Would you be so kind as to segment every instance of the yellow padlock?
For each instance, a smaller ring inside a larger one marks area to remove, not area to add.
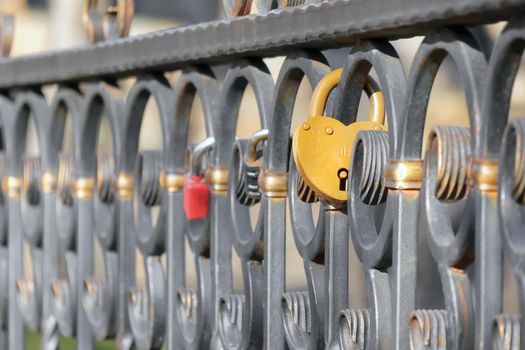
[[[365,88],[370,100],[370,112],[368,121],[357,121],[349,125],[345,125],[335,118],[323,116],[326,101],[330,93],[339,83],[342,73],[341,67],[329,73],[321,80],[314,91],[310,105],[308,119],[294,131],[292,148],[294,160],[301,178],[298,184],[298,195],[304,202],[312,202],[321,199],[335,205],[344,204],[347,200],[347,183],[349,162],[355,138],[359,130],[386,130],[384,123],[385,116],[383,95],[376,85],[369,80]]]

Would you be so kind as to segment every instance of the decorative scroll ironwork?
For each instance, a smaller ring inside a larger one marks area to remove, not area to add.
[[[74,50],[63,54],[76,59],[70,66],[31,77],[21,70],[21,77],[1,72],[33,63],[35,72],[63,56],[55,55],[0,60],[0,125],[2,130],[0,216],[0,349],[25,349],[25,327],[42,333],[42,349],[58,349],[59,336],[76,337],[78,350],[94,349],[96,339],[113,339],[119,349],[414,349],[523,349],[525,268],[523,232],[525,196],[525,118],[508,119],[512,89],[525,45],[525,20],[508,16],[510,10],[523,15],[525,4],[487,1],[467,12],[466,0],[435,5],[439,14],[452,7],[454,11],[405,25],[359,27],[360,41],[347,41],[357,33],[349,27],[311,24],[315,30],[300,37],[306,49],[292,40],[268,39],[245,45],[236,36],[225,50],[198,50],[167,54],[155,45],[203,34],[201,44],[214,25],[153,34],[145,38],[112,41],[86,49],[87,57],[99,53],[101,68],[74,69],[82,57]],[[317,196],[305,196],[291,149],[291,129],[295,100],[304,77],[313,89],[328,72],[342,67],[341,81],[327,100],[325,111],[344,124],[355,122],[362,94],[371,76],[384,96],[387,130],[360,130],[348,159],[347,201],[334,205]],[[435,78],[445,58],[456,64],[468,107],[468,127],[443,125],[433,126],[425,142],[426,112]],[[221,34],[237,26],[249,28],[265,21],[323,17],[358,5],[338,0],[217,23]],[[443,297],[442,307],[431,309],[417,303],[418,274],[422,258],[419,247],[423,235],[442,290],[423,291]],[[241,101],[248,86],[254,91],[261,129],[247,139],[237,137]],[[156,103],[161,127],[161,150],[140,149],[139,142],[147,101]],[[509,21],[488,53],[482,48],[469,26],[487,12],[489,21],[502,18]],[[306,283],[302,291],[286,287],[286,235],[293,235],[293,248],[301,257]],[[514,314],[503,313],[503,258],[511,264],[517,282],[520,310]],[[407,72],[389,39],[400,35],[425,35]],[[356,251],[358,268],[363,270],[366,305],[355,309],[349,296],[357,284],[350,265],[351,248]],[[202,106],[206,137],[193,145],[188,140],[192,107],[198,96]],[[105,153],[96,149],[103,119],[107,119],[113,148]],[[275,80],[263,60],[271,51],[286,55]],[[241,258],[243,290],[233,289],[232,251]],[[35,125],[39,153],[30,155],[26,148],[29,120]],[[128,55],[153,43],[148,55],[120,62],[121,49]],[[138,285],[135,252],[142,256],[146,285]],[[322,49],[333,45],[348,48],[335,60]],[[186,262],[196,265],[196,284],[190,287]],[[50,102],[40,89],[60,81]],[[63,146],[68,118],[72,126],[72,146]],[[136,78],[128,91],[118,85],[121,77]],[[313,217],[312,202],[321,201],[318,219]],[[178,67],[182,71],[171,82],[166,75]],[[431,7],[418,4],[415,12],[427,13]],[[96,245],[101,246],[103,261],[96,261]],[[277,2],[258,1],[269,10]],[[249,213],[256,204],[260,207],[257,218]],[[95,274],[95,264],[103,265],[103,275]],[[438,19],[460,25],[445,27]],[[23,259],[25,246],[30,258]]]

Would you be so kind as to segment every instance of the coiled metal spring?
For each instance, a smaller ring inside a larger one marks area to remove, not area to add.
[[[361,200],[366,204],[371,205],[378,205],[386,201],[387,191],[385,186],[384,175],[384,170],[388,156],[388,136],[387,132],[379,131],[361,131],[356,146],[356,151],[354,160],[361,171],[359,185],[359,191]]]
[[[341,312],[339,325],[340,347],[343,349],[354,349],[363,350],[366,348],[369,325],[369,312],[365,309],[351,309],[353,310],[346,309]]]
[[[37,206],[40,204],[41,196],[40,180],[42,173],[40,157],[26,157],[24,162],[23,177],[23,187],[26,199],[28,204],[32,206]]]
[[[468,190],[468,158],[470,154],[470,133],[468,128],[452,126],[438,126],[433,128],[429,137],[427,148],[428,166],[437,166],[435,197],[442,201],[456,201],[464,198]]]
[[[290,320],[297,327],[304,333],[310,333],[311,329],[310,308],[309,295],[307,291],[300,291],[296,292],[289,292],[284,294],[282,302],[283,302],[283,309],[287,311],[286,313]]]
[[[495,318],[493,328],[493,349],[502,350],[516,350],[520,349],[520,316],[502,314],[504,315],[499,315]]]
[[[181,315],[183,320],[190,321],[194,323],[196,322],[198,301],[196,289],[183,288],[183,289],[178,290],[177,296],[179,307],[179,312]]]
[[[442,350],[446,349],[447,337],[446,339],[447,316],[447,312],[444,310],[418,310],[413,312],[409,324],[411,350]]]
[[[22,226],[24,230],[24,234],[33,247],[37,247],[41,245],[42,234],[43,230],[42,219],[43,212],[42,205],[42,195],[41,182],[42,171],[40,158],[36,155],[31,157],[25,157],[23,164],[23,177],[21,199]]]
[[[97,158],[97,184],[99,200],[105,204],[112,204],[116,196],[114,186],[114,179],[115,167],[113,158],[111,154],[107,153],[100,153]]]
[[[137,180],[140,185],[140,197],[146,207],[152,207],[161,204],[162,194],[162,188],[160,182],[160,176],[162,164],[162,154],[158,151],[141,151],[137,158],[137,164],[136,168],[137,174]]]
[[[76,236],[75,238],[77,220],[75,206],[75,190],[74,159],[72,155],[68,153],[61,153],[59,157],[59,163],[56,186],[57,196],[56,210],[57,224],[57,229],[58,235],[61,240],[64,249],[74,249],[76,241]]]
[[[57,179],[57,192],[64,206],[72,206],[74,202],[74,187],[73,189],[74,181],[74,160],[72,155],[68,153],[62,153],[59,157],[59,165]]]
[[[514,167],[514,171],[512,191],[512,196],[516,202],[521,204],[525,204],[525,123],[519,121],[514,123],[514,133],[515,151],[514,158],[515,162]]]
[[[228,344],[238,344],[241,342],[242,334],[243,312],[245,300],[244,295],[236,294],[228,295],[222,298],[220,302],[220,307],[221,311],[220,313],[221,319],[222,335],[226,340]],[[235,329],[235,332],[231,331]]]
[[[293,348],[305,348],[310,341],[310,337],[312,330],[311,308],[308,291],[295,291],[285,293],[282,298],[282,312],[283,322],[286,328],[286,337],[289,344],[294,344]]]

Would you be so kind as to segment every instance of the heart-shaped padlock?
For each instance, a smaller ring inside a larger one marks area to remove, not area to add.
[[[300,175],[298,186],[298,193],[301,199],[307,202],[314,202],[319,198],[334,204],[346,203],[347,197],[347,188],[348,172],[354,141],[359,130],[385,130],[384,118],[383,95],[370,77],[365,90],[370,98],[370,121],[357,121],[349,125],[345,125],[337,119],[321,115],[324,111],[325,103],[331,91],[338,85],[343,69],[336,69],[323,78],[315,89],[309,111],[309,118],[294,131],[292,148],[294,160]]]

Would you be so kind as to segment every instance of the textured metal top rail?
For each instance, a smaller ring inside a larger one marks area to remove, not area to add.
[[[426,30],[438,25],[449,24],[487,23],[525,13],[525,0],[384,0],[344,1],[340,0],[298,8],[277,10],[270,13],[177,28],[84,47],[35,55],[0,60],[0,88],[34,85],[92,78],[104,76],[123,76],[143,70],[157,70],[173,68],[200,62],[218,62],[238,56],[281,54],[292,46],[296,48],[314,46],[318,48],[336,47],[355,39],[380,37],[396,38],[411,35],[423,34]]]

